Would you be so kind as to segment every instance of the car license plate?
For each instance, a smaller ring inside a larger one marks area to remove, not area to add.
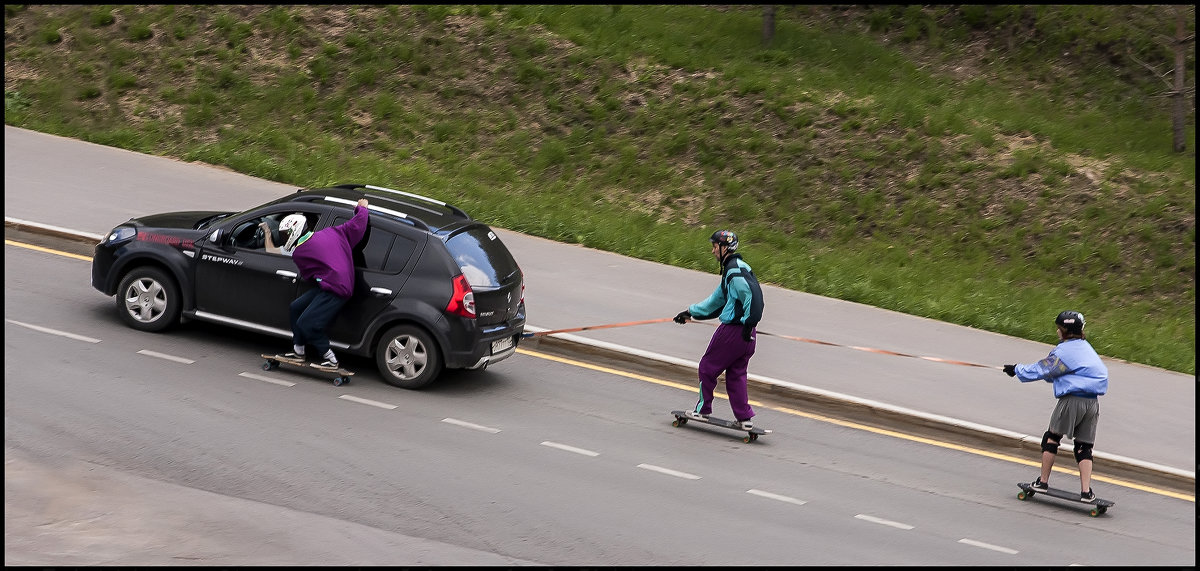
[[[505,337],[492,342],[492,353],[494,354],[502,352],[513,347],[513,337]]]

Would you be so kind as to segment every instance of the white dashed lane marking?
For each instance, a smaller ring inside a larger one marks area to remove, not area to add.
[[[687,473],[644,463],[637,466],[637,467],[656,472],[686,479],[695,480],[701,479],[700,476]]]
[[[390,410],[396,409],[397,406],[381,402],[348,395],[342,395],[337,398]]]
[[[102,340],[49,328],[30,324],[6,318],[5,322],[45,333],[90,343],[98,343]],[[636,467],[684,479],[699,480],[702,476],[644,463]],[[958,543],[1008,554],[1019,554],[1017,550],[963,537]],[[797,505],[805,505],[806,501],[757,489],[749,489],[746,493],[774,500]],[[912,530],[915,526],[863,514],[853,516],[857,519],[904,530]],[[598,452],[550,441],[543,441],[540,445],[591,457],[600,456]],[[442,422],[470,429],[494,434],[502,431],[499,429],[480,425],[452,418],[444,418]],[[194,360],[148,350],[139,350],[138,354],[185,364],[193,364]],[[337,398],[390,410],[398,409],[398,406],[348,395],[342,395]],[[280,380],[243,371],[239,376],[288,387],[295,386],[295,383]]]
[[[1019,551],[1004,547],[986,543],[966,538],[958,540],[959,543],[996,551],[1009,554],[1017,554]]]
[[[139,350],[138,353],[143,355],[186,364],[191,364],[195,362],[194,360],[148,350]]]
[[[58,330],[30,324],[6,318],[4,321],[17,325],[45,333],[51,334],[90,343],[98,343],[102,340]]]
[[[798,505],[804,505],[806,501],[786,496],[760,490],[756,489],[749,489],[746,493],[766,498]]]
[[[290,387],[295,385],[295,383],[280,380],[248,372],[243,372],[238,374],[240,376],[256,380],[275,384]]]
[[[599,455],[599,453],[592,451],[567,445],[544,440],[541,445],[583,455],[594,457]]]
[[[853,517],[870,522],[897,528],[899,529],[908,530],[914,529],[914,526],[863,514],[859,514]]]
[[[493,428],[459,420],[451,418],[446,418],[441,421],[443,422],[471,429],[489,433],[499,433],[500,429]]]

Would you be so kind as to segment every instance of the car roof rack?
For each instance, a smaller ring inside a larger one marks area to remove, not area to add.
[[[350,190],[358,188],[364,188],[400,195],[434,204],[448,209],[455,215],[470,220],[471,218],[465,211],[451,204],[425,196],[413,193],[372,185],[350,183],[346,184],[335,185],[335,188],[344,188]]]
[[[383,206],[378,206],[371,204],[367,204],[367,210],[372,210],[396,217],[403,221],[428,232],[432,232],[431,226],[418,218],[406,215],[401,211],[383,208]],[[359,204],[357,200],[350,200],[345,198],[341,198],[325,196],[321,198],[327,202],[355,206]]]
[[[422,230],[429,232],[433,231],[431,227],[424,221],[402,212],[387,208],[369,204],[367,209],[392,216]],[[308,203],[309,202],[320,200],[356,207],[358,201],[326,195],[311,195],[300,200]],[[314,190],[312,189],[301,189],[304,190]]]

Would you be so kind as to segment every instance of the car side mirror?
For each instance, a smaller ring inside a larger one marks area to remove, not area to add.
[[[221,228],[215,228],[207,237],[207,241],[211,243],[215,246],[223,250],[229,250],[228,245],[224,243],[226,236]]]

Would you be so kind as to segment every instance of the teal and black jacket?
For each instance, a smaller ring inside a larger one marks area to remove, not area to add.
[[[742,325],[751,328],[755,327],[761,319],[764,305],[761,287],[750,266],[742,259],[740,254],[734,253],[726,256],[722,262],[722,281],[707,299],[688,307],[688,312],[696,319],[710,319],[717,316],[722,324]]]

